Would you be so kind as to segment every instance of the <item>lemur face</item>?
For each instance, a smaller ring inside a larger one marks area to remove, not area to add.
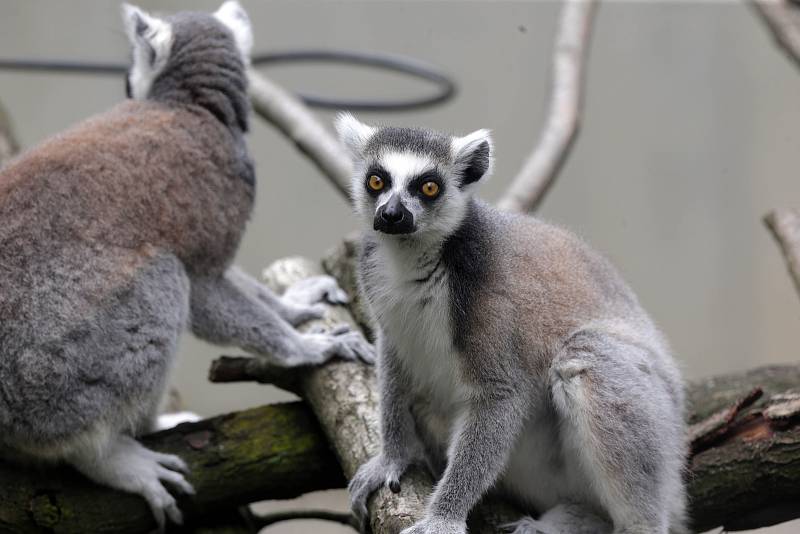
[[[364,125],[347,113],[337,119],[337,127],[341,140],[354,158],[354,170],[351,191],[356,213],[375,231],[388,235],[405,236],[436,237],[452,233],[462,219],[473,184],[490,173],[491,164],[491,141],[488,131],[480,130],[461,138],[423,129],[386,127],[377,128]]]
[[[207,51],[214,48],[229,48],[237,54],[244,65],[248,64],[253,41],[251,25],[246,13],[236,0],[227,0],[214,14],[183,13],[163,19],[149,14],[134,6],[127,4],[122,5],[125,28],[132,47],[132,63],[126,79],[126,90],[128,97],[140,100],[147,99],[154,82],[170,63],[172,56],[180,54],[184,59],[192,53],[192,49]],[[196,66],[195,70],[200,71],[203,66]]]

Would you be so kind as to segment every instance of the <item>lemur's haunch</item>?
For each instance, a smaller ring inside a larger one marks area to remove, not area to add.
[[[371,348],[358,333],[300,334],[291,325],[322,315],[318,299],[346,300],[331,278],[310,279],[279,298],[239,270],[229,267],[253,205],[255,177],[244,139],[249,111],[245,70],[252,38],[248,16],[236,2],[230,0],[212,14],[184,13],[161,19],[124,5],[124,19],[134,52],[128,80],[129,92],[134,98],[47,141],[0,170],[0,458],[66,461],[97,482],[144,496],[162,529],[166,516],[179,523],[182,515],[163,483],[191,494],[181,458],[147,450],[133,437],[151,429],[169,376],[180,335],[187,325],[199,336],[212,342],[237,345],[289,365],[320,363],[335,355],[371,360]]]
[[[574,235],[531,217],[500,212],[473,197],[474,184],[491,171],[492,147],[488,132],[482,130],[460,138],[425,130],[369,127],[344,114],[337,125],[341,138],[356,160],[351,191],[356,211],[366,227],[360,261],[360,284],[378,327],[378,372],[381,391],[382,453],[361,467],[350,484],[352,507],[362,523],[367,520],[367,497],[384,483],[396,491],[402,474],[412,462],[426,463],[438,480],[424,519],[402,534],[464,534],[467,515],[486,491],[494,487],[522,505],[544,514],[509,526],[516,534],[634,533],[657,534],[685,532],[683,382],[664,339],[614,268]]]

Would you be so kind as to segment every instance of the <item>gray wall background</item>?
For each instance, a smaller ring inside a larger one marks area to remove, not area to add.
[[[762,25],[743,3],[608,3],[600,6],[590,59],[584,128],[575,150],[540,215],[573,229],[605,253],[620,267],[671,341],[689,379],[763,364],[796,361],[800,304],[775,245],[760,220],[770,208],[800,204],[800,183],[797,179],[800,113],[800,73],[776,50]],[[243,1],[255,26],[256,51],[317,47],[376,50],[410,55],[441,66],[457,80],[461,89],[456,99],[442,107],[414,113],[360,115],[364,121],[422,125],[463,133],[485,126],[494,130],[497,149],[496,174],[480,191],[489,201],[499,197],[536,141],[545,111],[550,53],[558,6],[557,2]],[[249,141],[256,160],[259,184],[257,208],[237,261],[254,274],[279,257],[299,254],[317,258],[356,226],[348,208],[307,160],[258,118]],[[0,0],[0,56],[123,61],[128,55],[117,2],[94,0]],[[119,101],[124,95],[122,78],[0,72],[0,98],[10,111],[25,147]],[[206,416],[290,397],[269,387],[208,385],[205,378],[210,360],[222,351],[187,337],[174,379],[189,407]],[[406,96],[428,89],[396,76],[336,67],[307,65],[264,70],[285,86],[344,96]],[[166,12],[187,9],[216,9],[218,1],[144,0],[141,7]],[[318,523],[293,524],[277,528],[271,532],[324,531]],[[343,507],[340,491],[309,499]]]

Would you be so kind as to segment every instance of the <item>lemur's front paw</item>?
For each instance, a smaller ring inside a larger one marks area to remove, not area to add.
[[[466,534],[467,530],[465,521],[457,521],[434,517],[427,517],[412,526],[402,531],[401,534]]]
[[[307,348],[311,353],[309,360],[318,363],[323,363],[334,357],[352,361],[359,360],[372,365],[375,361],[375,349],[364,337],[361,333],[346,325],[340,325],[327,332],[314,331],[303,335]]]
[[[369,519],[369,515],[367,507],[367,502],[370,496],[384,484],[395,493],[400,492],[400,478],[407,469],[409,464],[404,461],[390,460],[382,454],[374,457],[360,467],[350,482],[348,488],[350,495],[350,503],[352,511],[356,518],[361,532],[366,532]]]
[[[284,302],[284,317],[288,323],[295,327],[309,321],[323,318],[327,309],[323,304],[303,305],[298,305],[286,302]]]
[[[340,288],[336,280],[332,276],[323,275],[306,278],[295,283],[286,290],[282,298],[285,303],[303,306],[307,306],[325,301],[331,304],[345,304],[349,301],[349,297],[345,291]]]

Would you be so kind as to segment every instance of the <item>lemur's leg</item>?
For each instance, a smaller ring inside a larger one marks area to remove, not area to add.
[[[181,262],[172,255],[152,250],[134,250],[62,243],[57,268],[38,266],[30,271],[31,287],[18,320],[1,321],[0,333],[8,335],[0,365],[3,392],[0,396],[0,410],[6,417],[0,428],[0,441],[34,458],[66,461],[96,482],[143,496],[162,528],[166,517],[179,523],[181,516],[164,483],[189,493],[193,490],[182,474],[187,468],[179,458],[150,451],[130,437],[148,428],[165,390],[180,336],[186,326],[189,304],[189,282]]]
[[[369,363],[374,362],[374,350],[359,332],[338,328],[326,333],[299,333],[273,309],[256,296],[250,294],[240,287],[241,280],[237,275],[229,272],[222,276],[194,276],[191,281],[191,324],[193,332],[200,337],[217,344],[234,345],[272,359],[279,365],[294,366],[320,364],[336,356],[351,360],[360,359]]]
[[[310,320],[322,318],[325,312],[325,307],[318,303],[325,301],[334,304],[344,304],[350,299],[331,276],[316,276],[301,280],[289,287],[283,295],[279,297],[268,287],[249,275],[239,268],[234,266],[229,269],[226,276],[247,294],[254,296],[271,308],[280,316],[294,326],[301,324]]]
[[[535,520],[529,517],[513,523],[506,526],[507,531],[512,534],[608,534],[612,532],[612,526],[608,519],[601,516],[591,509],[580,503],[563,503],[552,508],[543,514],[539,519]]]
[[[684,449],[681,413],[668,379],[660,370],[658,349],[650,349],[647,342],[629,340],[599,330],[582,330],[573,335],[553,361],[549,375],[551,392],[555,407],[562,420],[564,455],[575,459],[584,469],[588,487],[594,488],[597,498],[613,521],[615,534],[666,534],[670,527],[680,529],[681,525],[670,525],[670,516],[676,517],[675,510],[683,510],[685,499],[681,482]]]
[[[378,342],[378,351],[377,372],[381,394],[380,411],[381,421],[382,451],[359,468],[349,485],[351,508],[359,523],[361,532],[365,532],[368,520],[367,500],[372,493],[385,484],[395,493],[400,492],[400,478],[412,463],[425,464],[425,454],[423,446],[417,435],[410,409],[410,400],[407,395],[409,379],[399,366],[398,358],[381,335]]]
[[[406,530],[401,534],[465,534],[467,515],[479,500],[501,475],[530,410],[531,397],[523,382],[514,384],[492,384],[491,389],[479,392],[471,400],[457,423],[449,448],[447,466],[441,479],[437,484],[424,519]]]

